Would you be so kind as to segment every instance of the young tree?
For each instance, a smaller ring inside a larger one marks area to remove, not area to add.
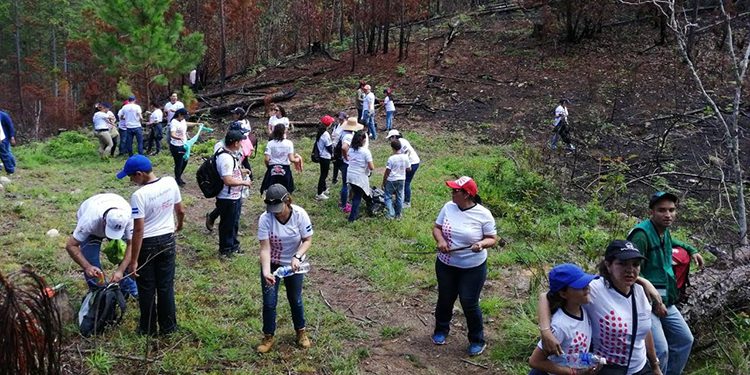
[[[152,84],[166,85],[170,76],[187,73],[196,67],[205,52],[206,47],[203,43],[203,35],[195,32],[185,35],[183,16],[178,13],[168,13],[173,0],[94,0],[95,29],[89,35],[92,51],[96,57],[106,68],[109,73],[137,82],[145,91],[148,101]]]

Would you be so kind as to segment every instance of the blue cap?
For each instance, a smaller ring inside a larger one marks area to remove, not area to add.
[[[555,293],[567,287],[570,287],[576,289],[582,289],[589,285],[592,280],[600,278],[598,276],[585,273],[581,268],[574,264],[566,263],[554,267],[549,273],[550,292]]]
[[[130,95],[128,98],[129,101],[135,101],[136,99],[137,98],[133,95]]]
[[[150,160],[144,155],[137,154],[132,156],[127,159],[122,170],[116,174],[116,178],[120,179],[133,174],[137,172],[152,172],[152,164]]]
[[[247,133],[250,131],[247,129],[242,127],[242,125],[239,121],[235,121],[231,123],[228,130],[231,131],[239,131],[243,134]]]

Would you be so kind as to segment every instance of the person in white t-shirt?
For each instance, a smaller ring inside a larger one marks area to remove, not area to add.
[[[96,136],[99,141],[99,146],[98,151],[102,159],[109,157],[114,144],[110,132],[110,130],[113,125],[109,110],[110,105],[107,103],[101,102],[96,104],[97,112],[94,114],[93,119],[94,131]]]
[[[374,93],[372,93],[370,85],[365,85],[363,89],[365,94],[365,96],[362,105],[362,118],[360,119],[361,123],[362,123],[368,127],[369,136],[374,140],[378,139],[377,138],[377,131],[375,123],[375,103],[376,99]]]
[[[132,141],[135,138],[137,142],[137,154],[143,154],[143,135],[141,122],[142,120],[142,107],[136,103],[136,97],[131,95],[128,99],[128,104],[124,105],[121,110],[122,115],[125,121],[126,130],[125,145],[125,150],[129,156],[133,155]]]
[[[116,178],[121,179],[127,176],[132,183],[141,187],[132,194],[130,203],[133,221],[132,257],[129,269],[135,274],[138,287],[140,316],[138,330],[138,334],[151,335],[157,334],[157,322],[159,328],[158,333],[162,335],[171,334],[177,330],[174,284],[176,248],[175,233],[182,229],[185,212],[181,200],[180,190],[175,180],[168,176],[159,178],[154,174],[150,160],[145,155],[134,155],[126,161],[121,171],[117,173]]]
[[[274,184],[267,188],[264,200],[267,209],[258,219],[258,239],[260,243],[261,285],[263,295],[263,305],[262,314],[264,338],[256,350],[261,353],[267,353],[273,348],[276,326],[276,309],[280,280],[272,274],[280,267],[291,266],[293,271],[298,271],[312,243],[313,227],[307,212],[302,208],[292,203],[292,197],[282,184]],[[302,348],[308,348],[312,345],[305,331],[306,326],[302,296],[303,273],[296,273],[283,278],[291,311],[293,324],[296,334],[296,343]]]
[[[348,114],[342,111],[338,115],[335,123],[331,127],[331,140],[334,147],[338,144],[341,136],[343,132],[343,126],[348,118]],[[338,177],[341,166],[343,162],[339,151],[338,155],[332,151],[333,170],[332,181],[334,185],[338,183]]]
[[[181,108],[174,112],[174,116],[171,121],[169,127],[169,148],[174,161],[174,178],[179,186],[184,186],[186,183],[181,177],[189,161],[185,160],[184,157],[186,151],[184,147],[185,143],[189,138],[187,130],[189,126],[194,126],[199,124],[192,122],[187,122],[188,113],[185,108]]]
[[[411,184],[415,174],[420,166],[421,160],[416,151],[408,141],[404,138],[402,136],[398,130],[392,129],[387,133],[387,137],[389,140],[398,139],[401,143],[402,147],[401,152],[409,157],[411,170],[407,172],[404,187],[404,201],[403,208],[410,208],[412,195]]]
[[[164,113],[166,116],[166,122],[170,124],[177,110],[185,108],[184,104],[178,100],[178,96],[177,93],[172,93],[170,97],[168,102],[164,106]]]
[[[366,133],[362,130],[353,133],[351,144],[348,150],[347,157],[348,166],[346,174],[347,182],[352,195],[351,211],[349,212],[348,221],[353,223],[358,217],[359,208],[363,198],[366,202],[367,214],[371,216],[373,208],[372,192],[370,186],[369,177],[374,169],[373,157],[370,151],[366,146]]]
[[[334,118],[328,115],[325,115],[320,119],[320,123],[317,130],[315,145],[319,153],[320,176],[318,180],[316,200],[325,200],[329,199],[326,183],[331,163],[333,148],[333,144],[330,133],[328,133],[328,128],[335,122]]]
[[[146,124],[150,130],[146,147],[146,153],[152,156],[160,154],[161,148],[161,141],[163,137],[163,127],[164,117],[161,104],[156,101],[151,101],[151,110],[148,121]],[[155,150],[152,154],[152,148],[155,144]]]
[[[550,306],[550,313],[553,314],[549,329],[560,342],[563,353],[562,355],[547,355],[540,340],[528,361],[533,370],[528,375],[565,374],[590,375],[596,373],[601,366],[592,366],[586,369],[576,369],[566,365],[573,362],[576,356],[590,351],[592,335],[591,321],[589,316],[582,307],[590,302],[589,284],[600,276],[588,274],[576,265],[567,263],[555,266],[549,273],[549,291],[545,294]]]
[[[570,102],[566,99],[561,99],[555,110],[555,117],[553,121],[554,133],[550,142],[550,145],[553,150],[556,149],[558,140],[560,137],[568,146],[569,150],[574,151],[575,147],[572,142],[569,136],[568,110],[567,106]]]
[[[273,135],[272,134],[276,124],[282,124],[285,126],[285,130],[290,130],[290,122],[286,115],[285,109],[281,106],[275,104],[270,111],[270,117],[269,117],[267,130],[269,135]]]
[[[386,208],[386,217],[390,219],[400,219],[402,215],[403,198],[406,175],[412,169],[407,155],[400,153],[402,147],[401,142],[397,139],[393,139],[390,144],[392,151],[392,155],[388,158],[383,178],[384,201]],[[395,194],[395,200],[392,198]]]
[[[66,250],[72,259],[83,269],[85,278],[90,290],[102,285],[102,281],[119,282],[122,290],[127,295],[138,297],[138,291],[135,281],[125,275],[131,261],[131,242],[133,231],[133,221],[131,217],[130,204],[118,194],[104,193],[95,195],[85,200],[78,209],[76,228],[66,242]],[[118,265],[117,269],[108,280],[105,279],[100,258],[102,241],[106,238],[110,240],[124,240],[127,246],[124,257]]]
[[[237,157],[241,148],[240,141],[246,137],[240,130],[229,130],[225,137],[223,151],[218,151],[216,159],[217,170],[224,183],[224,187],[216,197],[216,208],[219,212],[219,256],[228,257],[236,253],[242,253],[238,236],[239,225],[242,203],[242,187],[252,187],[252,181],[242,179],[241,165]]]
[[[651,306],[644,288],[649,291],[647,295],[659,297],[658,293],[652,284],[639,276],[641,262],[644,258],[632,242],[622,240],[614,240],[607,247],[604,257],[598,268],[601,279],[594,280],[589,285],[591,303],[583,306],[592,323],[592,343],[593,353],[606,358],[607,364],[601,369],[600,374],[609,374],[644,375],[649,374],[662,375],[651,331]],[[537,311],[544,350],[549,353],[563,354],[559,341],[549,329],[550,319],[548,301],[540,296]]]
[[[286,127],[282,124],[276,124],[271,135],[271,138],[267,144],[264,154],[264,161],[267,167],[260,189],[262,195],[270,185],[278,183],[284,185],[289,192],[295,191],[294,181],[290,165],[293,163],[301,163],[301,156],[294,151],[294,146],[292,142],[286,138]]]
[[[392,90],[388,88],[384,90],[385,97],[383,103],[385,108],[386,116],[386,131],[390,131],[392,128],[392,123],[396,110],[393,97]]]
[[[489,210],[482,206],[476,183],[472,178],[464,176],[454,181],[446,181],[446,185],[452,189],[452,199],[443,206],[435,222],[432,233],[437,243],[438,254],[435,267],[438,287],[438,298],[435,310],[435,327],[432,337],[432,342],[437,345],[445,345],[450,328],[455,300],[459,298],[466,319],[469,344],[467,351],[470,356],[481,355],[487,346],[484,338],[482,313],[479,304],[479,299],[487,274],[487,249],[496,245],[497,237],[495,220]]]

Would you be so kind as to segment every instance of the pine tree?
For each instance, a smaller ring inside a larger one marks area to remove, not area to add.
[[[183,16],[178,13],[168,13],[173,0],[95,0],[93,11],[96,28],[89,36],[92,51],[96,57],[105,67],[108,73],[132,82],[136,86],[144,88],[148,100],[151,84],[166,85],[169,78],[176,74],[185,74],[195,68],[202,58],[206,48],[203,42],[203,34],[195,32],[185,35]]]

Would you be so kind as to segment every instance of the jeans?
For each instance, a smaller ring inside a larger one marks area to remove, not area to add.
[[[347,176],[348,164],[342,161],[340,167],[342,183],[340,194],[340,201],[339,205],[342,209],[347,204],[348,198],[348,192]]]
[[[240,244],[237,233],[238,233],[240,216],[242,204],[242,199],[216,199],[216,207],[219,211],[220,220],[219,225],[219,253],[222,255],[227,255],[233,252],[239,251]]]
[[[368,111],[364,111],[362,115],[362,123],[367,126],[369,135],[371,139],[376,140],[377,138],[377,131],[375,123],[375,114]]]
[[[404,190],[404,203],[411,204],[411,183],[414,176],[420,164],[416,163],[417,164],[411,164],[411,171],[407,171],[406,176]]]
[[[160,123],[151,126],[151,130],[148,139],[146,147],[146,151],[150,153],[154,144],[156,149],[156,153],[159,153],[161,150],[161,141],[163,137],[163,133],[162,124]]]
[[[387,111],[386,114],[386,131],[390,131],[392,128],[392,121],[395,114],[395,111]]]
[[[351,222],[355,221],[357,218],[360,205],[362,199],[364,199],[367,207],[368,213],[371,213],[372,207],[372,199],[370,196],[366,195],[363,189],[357,185],[351,184],[351,188],[353,193],[351,211],[348,217],[348,221]]]
[[[453,314],[453,308],[456,298],[459,298],[467,323],[469,343],[475,343],[484,344],[482,313],[479,304],[480,294],[486,279],[487,271],[486,261],[479,266],[465,269],[447,265],[437,258],[435,267],[438,285],[438,298],[435,311],[435,333],[443,333],[447,335],[450,330],[450,324]]]
[[[9,175],[15,172],[16,161],[14,156],[12,153],[10,141],[10,137],[8,137],[1,142],[0,143],[0,161],[2,161],[5,170]]]
[[[188,161],[183,158],[186,149],[182,146],[175,146],[170,143],[169,147],[174,160],[174,178],[178,183],[182,183],[183,181],[181,177],[187,165]]]
[[[557,146],[558,139],[562,139],[567,145],[572,145],[572,142],[569,136],[569,131],[567,122],[562,120],[554,127],[554,133],[550,142],[551,149],[555,149]]]
[[[291,310],[294,329],[299,330],[305,328],[304,308],[302,297],[302,287],[304,279],[304,274],[294,274],[284,278],[277,278],[274,285],[268,285],[261,273],[261,285],[263,296],[262,321],[263,321],[263,333],[267,335],[274,335],[276,328],[276,310],[278,299],[278,292],[282,279],[285,286],[287,298]],[[281,266],[271,264],[271,273]]]
[[[137,148],[138,154],[143,155],[143,136],[142,127],[135,128],[128,128],[126,134],[126,141],[125,139],[126,150],[129,156],[133,155],[132,143],[134,136],[137,142]]]
[[[95,131],[95,135],[99,141],[99,145],[98,152],[102,158],[108,157],[113,147],[113,141],[111,136],[108,130],[101,131]]]
[[[92,265],[98,268],[102,269],[100,258],[100,251],[102,239],[94,236],[90,236],[80,244],[82,254],[87,261]],[[139,294],[135,281],[130,277],[124,277],[119,283],[121,289],[125,294],[129,294],[137,298]],[[97,279],[84,274],[84,277],[90,289],[97,287]]]
[[[119,129],[119,135],[120,133],[119,140],[118,151],[119,151],[118,155],[123,155],[127,154],[126,142],[127,138],[127,129]],[[132,145],[131,148],[132,150]]]
[[[395,181],[386,181],[384,194],[384,202],[386,207],[387,213],[386,213],[389,218],[400,217],[402,213],[403,200],[405,180],[399,180]],[[395,200],[394,202],[391,195],[395,194]]]
[[[174,332],[177,328],[174,283],[176,247],[173,232],[163,235],[143,239],[138,261],[140,269],[136,280],[139,292],[139,303],[140,315],[138,333],[152,335],[157,334],[157,320],[161,335]]]
[[[326,182],[330,168],[331,160],[329,159],[323,159],[321,158],[319,162],[320,168],[320,174],[317,187],[317,194],[321,194],[327,189]]]
[[[688,326],[680,312],[675,305],[667,307],[667,315],[662,318],[652,314],[652,332],[657,356],[658,356],[663,374],[668,375],[680,375],[687,364],[693,342],[693,336]]]

